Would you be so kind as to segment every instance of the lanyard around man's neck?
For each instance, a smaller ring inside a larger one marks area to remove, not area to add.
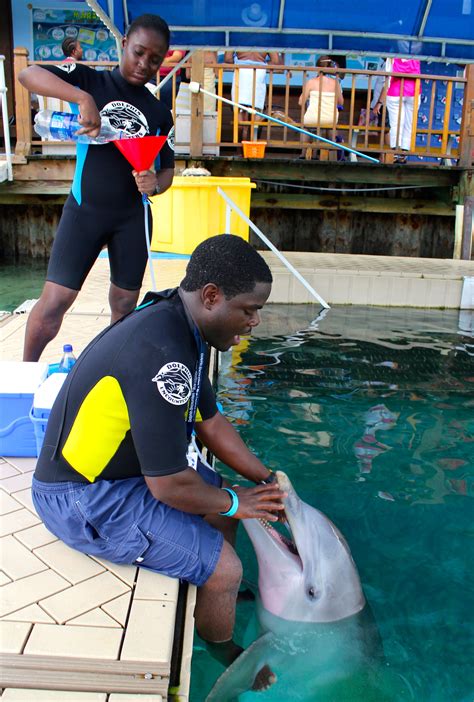
[[[206,366],[207,347],[200,334],[195,324],[193,330],[198,352],[198,357],[195,368],[190,399],[189,400],[186,418],[186,422],[187,440],[190,441],[193,432],[195,420],[198,408],[199,398],[205,370]]]

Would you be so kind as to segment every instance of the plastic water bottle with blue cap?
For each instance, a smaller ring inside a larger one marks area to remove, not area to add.
[[[63,347],[63,355],[59,364],[57,372],[64,373],[68,373],[72,368],[76,361],[76,358],[73,353],[73,347],[69,344],[65,344]]]
[[[72,140],[79,143],[98,144],[103,144],[124,138],[126,134],[121,130],[116,129],[110,124],[108,117],[101,117],[101,127],[99,135],[93,138],[85,134],[78,135],[77,133],[82,127],[78,120],[79,115],[72,113],[47,110],[42,110],[35,115],[34,130],[46,140],[52,140],[67,141]]]

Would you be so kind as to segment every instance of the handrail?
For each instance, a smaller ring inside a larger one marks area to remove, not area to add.
[[[7,177],[9,181],[13,180],[12,158],[10,137],[7,98],[7,91],[4,68],[5,56],[0,54],[0,95],[2,111],[3,130],[5,146],[5,153],[7,168]]]
[[[473,93],[474,71],[468,66],[463,77],[421,73],[411,76],[422,88],[422,96],[418,102],[420,120],[414,119],[409,155],[419,157],[421,161],[436,158],[448,165],[458,162],[461,166],[470,167],[474,140],[471,127],[474,111],[471,97]],[[317,74],[320,69],[304,66],[275,66],[267,65],[267,100],[269,105],[266,117],[278,117],[284,124],[279,124],[254,114],[244,115],[236,107],[223,109],[220,100],[212,117],[215,135],[204,142],[204,147],[212,147],[211,153],[218,153],[221,148],[240,149],[240,128],[246,127],[255,135],[267,142],[267,152],[276,149],[293,153],[302,151],[302,145],[294,131],[283,125],[289,123],[302,128],[304,108],[296,106],[297,95],[308,78]],[[322,71],[327,74],[344,74],[351,85],[343,88],[345,101],[344,109],[329,130],[341,138],[346,146],[376,157],[383,157],[386,163],[393,159],[394,152],[385,144],[385,135],[388,129],[385,123],[386,107],[383,108],[381,126],[369,123],[369,110],[376,78],[382,77],[386,81],[392,75],[407,79],[406,74],[391,74],[381,70],[326,68]],[[17,155],[27,155],[31,147],[31,112],[28,92],[16,81]],[[201,105],[192,111],[191,147],[180,151],[186,137],[176,138],[176,154],[189,153],[198,158],[208,152],[201,147],[202,135],[196,143],[196,135],[204,134],[205,124],[209,122],[209,113],[205,113]],[[239,65],[215,62],[207,64],[205,68],[213,68],[216,74],[215,90],[218,97],[230,97],[229,72],[236,72],[238,82]],[[29,65],[57,65],[57,61],[28,61],[26,49],[15,49],[15,73]],[[456,124],[452,122],[453,103],[460,100],[460,88],[463,88],[464,106]],[[115,68],[116,62],[84,62],[82,63],[107,69]],[[335,154],[336,147],[322,145],[321,158],[328,158],[328,154]],[[446,104],[439,103],[440,90],[437,86],[441,82],[445,83],[442,90],[446,96]],[[172,108],[176,123],[182,113],[175,103]],[[366,118],[359,119],[361,107],[366,107]],[[296,74],[301,75],[300,86],[293,85]],[[357,86],[361,77],[367,77],[367,84]],[[315,134],[321,136],[321,128],[315,128]],[[284,76],[283,80],[274,78],[277,73]],[[261,64],[255,64],[255,70],[262,68]],[[246,68],[252,68],[252,64],[246,64]],[[183,119],[190,119],[189,113]]]

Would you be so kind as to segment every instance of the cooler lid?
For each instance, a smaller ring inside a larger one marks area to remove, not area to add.
[[[41,384],[34,394],[33,405],[33,409],[51,409],[54,402],[63,384],[67,377],[67,373],[53,373]]]
[[[46,377],[48,372],[48,364],[43,362],[0,361],[0,394],[33,394]]]

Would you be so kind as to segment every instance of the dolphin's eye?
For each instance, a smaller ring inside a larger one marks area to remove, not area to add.
[[[314,598],[315,596],[314,588],[312,587],[311,586],[308,590],[308,595],[310,598]]]

